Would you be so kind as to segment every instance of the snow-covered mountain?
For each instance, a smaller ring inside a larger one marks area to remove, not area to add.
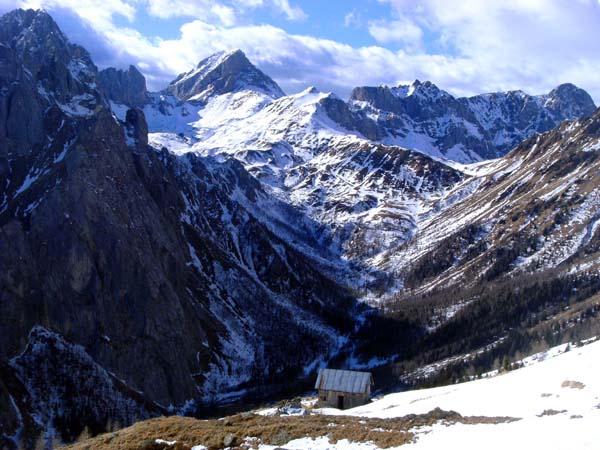
[[[215,157],[219,160],[236,159],[263,184],[267,192],[310,218],[316,226],[314,234],[321,246],[355,269],[340,281],[359,291],[362,300],[382,305],[415,292],[427,292],[435,286],[434,277],[448,270],[448,276],[438,278],[442,286],[448,278],[447,286],[474,286],[501,268],[514,252],[512,240],[503,240],[498,248],[484,253],[490,225],[474,220],[505,195],[497,190],[485,195],[486,204],[472,204],[481,188],[493,186],[517,165],[512,155],[486,163],[464,165],[445,158],[442,144],[420,151],[377,143],[395,141],[389,136],[390,114],[385,121],[368,113],[370,102],[355,99],[347,103],[333,95],[310,88],[298,94],[272,99],[259,90],[250,87],[236,92],[210,96],[203,105],[194,105],[164,94],[153,94],[154,100],[143,109],[150,123],[149,140],[157,147],[163,146],[178,154],[193,153]],[[533,97],[518,91],[457,99],[429,83],[415,83],[410,87],[357,89],[353,96],[370,96],[383,108],[398,108],[413,121],[461,122],[471,130],[487,130],[471,148],[496,142],[492,155],[504,152],[510,143],[536,132],[550,128],[565,117],[589,114],[594,106],[587,93],[571,85],[563,85],[544,96]],[[461,266],[463,260],[476,274],[471,284],[450,270]],[[423,127],[431,144],[441,127]],[[447,314],[441,310],[428,320],[435,322]],[[448,311],[460,309],[463,299],[455,305],[444,305]],[[523,174],[536,170],[536,165],[523,166]],[[506,220],[504,209],[496,221],[502,226]],[[478,265],[480,252],[488,256],[482,266]],[[511,133],[510,139],[499,138],[499,133]],[[125,112],[123,108],[115,103],[113,110]],[[519,183],[517,172],[510,182]],[[427,152],[437,154],[436,159],[426,156]],[[472,159],[479,159],[481,155],[472,154]]]
[[[157,148],[165,147],[175,154],[193,153],[223,161],[233,158],[241,162],[248,171],[264,184],[269,191],[283,202],[291,205],[315,221],[320,241],[330,250],[351,259],[363,260],[366,254],[381,252],[389,243],[407,240],[414,230],[414,212],[423,208],[463,176],[460,172],[421,153],[399,148],[386,147],[371,141],[365,135],[376,137],[377,129],[370,119],[360,123],[359,115],[352,113],[347,104],[333,94],[320,92],[313,87],[294,95],[273,98],[260,89],[246,84],[244,89],[207,96],[201,105],[163,93],[150,94],[151,100],[143,109],[149,128],[149,142]],[[113,110],[124,121],[127,105],[113,101]],[[209,60],[222,61],[222,55]],[[223,73],[218,66],[212,72]]]
[[[392,267],[399,271],[414,270],[414,264],[439,250],[441,243],[454,239],[469,227],[476,228],[464,245],[459,247],[448,265],[429,279],[426,285],[428,289],[437,284],[476,282],[472,275],[465,279],[470,267],[479,267],[473,272],[478,277],[493,277],[501,274],[564,267],[567,272],[595,268],[597,230],[599,209],[598,172],[600,141],[600,110],[589,117],[576,122],[566,122],[550,132],[529,138],[503,158],[465,167],[464,172],[471,174],[447,192],[434,208],[435,212],[423,217],[411,242],[390,251],[383,266]],[[510,249],[497,261],[499,249]],[[477,253],[467,254],[467,248],[478,248]],[[573,267],[575,260],[579,266]]]
[[[549,129],[565,118],[589,114],[595,106],[587,93],[571,85],[563,85],[544,96],[533,97],[519,91],[456,99],[430,83],[415,82],[412,86],[355,89],[349,104],[330,93],[322,93],[314,88],[289,96],[272,95],[261,83],[237,83],[234,91],[202,90],[202,103],[186,102],[187,94],[178,97],[164,93],[150,94],[151,101],[143,107],[148,120],[151,144],[179,154],[190,152],[223,160],[233,157],[283,201],[294,206],[328,229],[329,233],[321,239],[345,257],[365,263],[365,258],[381,254],[390,246],[410,239],[416,231],[417,216],[425,214],[452,184],[470,175],[446,158],[470,161],[500,154],[532,133]],[[196,85],[203,86],[212,83],[221,86],[234,76],[228,59],[243,59],[238,78],[249,72],[259,73],[240,51],[216,54],[204,61],[193,72]],[[411,122],[411,138],[399,137],[398,124]],[[465,140],[449,151],[442,142],[449,139]],[[123,117],[127,108],[113,101],[113,110]],[[410,165],[410,159],[419,159],[418,175]],[[402,144],[405,150],[379,144],[379,142]],[[414,149],[442,161],[416,155]],[[470,149],[468,154],[461,151],[460,146]],[[366,158],[368,151],[378,156]]]
[[[166,92],[175,96],[182,100],[195,101],[202,103],[212,96],[244,90],[256,90],[272,98],[282,97],[284,93],[274,81],[251,64],[241,50],[236,50],[231,52],[223,52],[217,53],[201,61],[193,70],[181,74],[167,86]]]
[[[428,81],[422,83],[417,80],[411,86],[403,85],[391,88],[386,86],[355,88],[350,97],[351,108],[373,119],[385,134],[381,142],[412,148],[437,157],[468,163],[501,156],[525,139],[536,133],[548,131],[567,119],[576,119],[591,114],[596,108],[589,94],[571,84],[563,84],[545,95],[533,96],[520,91],[513,91],[479,95],[467,98],[456,98]]]

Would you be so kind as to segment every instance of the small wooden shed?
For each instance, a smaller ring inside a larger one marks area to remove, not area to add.
[[[319,401],[331,407],[342,409],[351,408],[368,403],[370,399],[371,387],[373,384],[373,378],[371,372],[363,372],[346,370],[324,369],[320,369],[318,375],[315,385],[319,395]]]

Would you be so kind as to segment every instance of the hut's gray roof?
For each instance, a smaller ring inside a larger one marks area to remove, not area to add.
[[[320,369],[318,375],[315,385],[315,389],[322,390],[328,390],[351,393],[362,393],[366,392],[367,388],[372,382],[372,376],[370,372],[362,372],[346,370],[324,369]]]

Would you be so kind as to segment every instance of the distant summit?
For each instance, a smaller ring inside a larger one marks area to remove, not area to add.
[[[278,98],[284,95],[280,87],[269,77],[255,67],[241,50],[236,50],[229,52],[220,52],[212,55],[200,62],[195,69],[180,75],[167,87],[166,91],[182,100],[193,100],[205,103],[211,96],[244,90],[254,90],[268,95],[273,98]]]
[[[570,83],[565,83],[560,85],[549,93],[545,99],[544,106],[554,113],[558,118],[565,117],[563,118],[573,119],[590,115],[594,113],[596,106],[590,95],[584,90]]]
[[[565,120],[577,119],[592,114],[596,107],[590,95],[585,91],[571,84],[560,85],[548,94],[535,96],[519,90],[477,95],[472,97],[456,98],[429,81],[421,82],[417,80],[410,85],[366,87],[357,87],[352,91],[349,103],[352,110],[376,121],[384,143],[393,144],[415,149],[436,157],[443,157],[465,163],[502,156],[519,143],[535,133],[549,131]]]

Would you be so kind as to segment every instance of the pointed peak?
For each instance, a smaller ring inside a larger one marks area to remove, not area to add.
[[[0,17],[1,28],[0,31],[0,37],[6,38],[10,35],[16,36],[18,30],[23,30],[28,29],[40,39],[51,33],[56,34],[64,40],[69,41],[60,29],[58,25],[46,10],[42,9],[16,9],[5,14]]]
[[[548,97],[561,96],[569,96],[586,95],[588,94],[585,90],[580,88],[574,84],[566,82],[568,83],[563,83],[559,85],[553,89],[549,92]]]
[[[54,22],[54,21],[48,12],[44,9],[25,9],[19,8],[8,12],[3,15],[2,18],[10,18],[19,20],[24,21],[30,21],[36,18],[39,20],[48,20]]]
[[[227,52],[223,51],[214,54],[204,59],[191,71],[180,75],[166,88],[168,92],[183,100],[194,100],[205,103],[209,97],[242,90],[253,90],[267,95],[272,98],[277,98],[283,96],[283,92],[275,82],[251,63],[242,50],[237,49]]]
[[[137,74],[141,74],[141,73],[138,68],[134,65],[130,64],[127,70],[128,72]]]
[[[416,90],[420,90],[425,91],[425,90],[432,91],[439,91],[440,89],[432,82],[428,80],[421,82],[421,81],[417,79],[411,84],[411,88],[416,91]]]
[[[576,91],[580,89],[575,85],[572,83],[566,82],[568,83],[563,83],[559,85],[550,92],[559,91]]]
[[[235,50],[215,52],[202,60],[197,64],[196,69],[210,68],[214,68],[218,66],[227,62],[235,62],[240,63],[244,65],[252,65],[248,59],[243,51],[239,49],[235,49]]]
[[[244,52],[240,49],[235,49],[224,54],[224,60],[235,59],[247,61],[249,64],[250,62]]]

